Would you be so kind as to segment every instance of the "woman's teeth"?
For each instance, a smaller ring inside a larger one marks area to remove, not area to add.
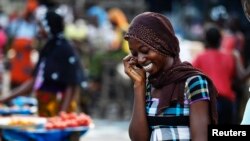
[[[151,63],[145,66],[143,66],[143,69],[146,71],[148,71],[152,68],[153,64]]]

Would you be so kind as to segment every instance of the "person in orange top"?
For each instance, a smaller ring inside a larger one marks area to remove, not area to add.
[[[118,8],[111,8],[108,12],[109,19],[113,26],[116,36],[116,37],[112,44],[111,48],[115,50],[121,48],[124,52],[128,53],[129,51],[129,49],[127,41],[123,39],[123,36],[125,32],[127,32],[129,24],[126,16],[122,10]]]
[[[18,86],[27,80],[31,78],[32,72],[35,62],[32,61],[32,53],[36,51],[33,46],[33,44],[36,38],[37,32],[37,25],[33,15],[36,7],[36,1],[32,0],[29,0],[27,4],[24,12],[23,17],[18,18],[11,22],[8,28],[8,35],[11,37],[10,44],[9,56],[10,60],[10,75],[11,87],[14,88]]]

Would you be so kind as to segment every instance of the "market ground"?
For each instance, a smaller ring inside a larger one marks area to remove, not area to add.
[[[81,135],[80,141],[130,141],[128,134],[128,129],[129,121],[125,120],[126,121],[119,121],[108,119],[93,119],[95,124],[94,128],[90,129],[87,133],[82,136]]]

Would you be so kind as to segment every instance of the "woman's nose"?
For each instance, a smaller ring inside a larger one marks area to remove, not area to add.
[[[138,59],[138,63],[142,63],[145,62],[146,58],[145,60],[145,55],[142,54],[138,54],[137,61]]]

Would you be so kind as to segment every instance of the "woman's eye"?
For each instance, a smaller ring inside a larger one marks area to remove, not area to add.
[[[149,52],[149,48],[145,47],[141,48],[140,52],[144,54],[147,54]]]

